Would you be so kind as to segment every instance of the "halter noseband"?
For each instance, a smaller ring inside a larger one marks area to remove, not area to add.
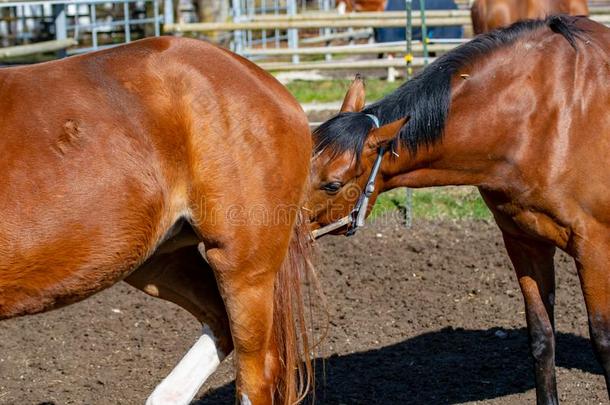
[[[347,225],[348,229],[345,236],[351,236],[355,234],[357,229],[365,225],[365,219],[369,201],[375,189],[375,180],[379,171],[385,150],[385,146],[381,146],[378,150],[378,154],[372,168],[365,187],[353,209],[350,214],[336,221],[316,230],[312,231],[313,238],[316,239],[328,233]],[[379,118],[371,114],[366,114],[373,122],[375,128],[379,128]]]

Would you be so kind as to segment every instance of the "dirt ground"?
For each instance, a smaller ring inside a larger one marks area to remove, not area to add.
[[[383,217],[352,238],[328,237],[320,242],[319,274],[328,302],[330,314],[329,334],[319,354],[317,404],[431,404],[464,403],[506,404],[534,403],[535,398],[521,296],[495,225],[484,222],[417,221],[412,229],[405,229],[396,218]],[[83,302],[61,310],[2,322],[0,330],[0,404],[142,404],[157,382],[163,378],[197,338],[200,329],[190,315],[171,304],[155,300],[122,283]],[[560,398],[567,404],[588,404],[609,403],[603,379],[589,344],[583,300],[571,261],[563,254],[557,255],[557,367]],[[196,405],[233,403],[233,370],[229,358],[201,391]]]

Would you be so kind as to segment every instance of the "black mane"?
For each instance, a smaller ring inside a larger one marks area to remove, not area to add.
[[[573,25],[576,18],[564,16],[553,16],[543,20],[530,20],[518,22],[505,29],[497,30],[481,35],[440,57],[412,79],[402,85],[396,90],[379,101],[368,106],[360,112],[341,113],[324,123],[314,131],[315,153],[330,148],[335,155],[350,150],[355,153],[356,159],[360,157],[366,137],[373,127],[373,120],[365,114],[375,115],[383,125],[405,117],[410,117],[409,121],[400,130],[398,140],[414,154],[420,146],[430,146],[441,139],[450,105],[452,77],[461,69],[481,56],[499,48],[513,43],[525,33],[547,26],[554,32],[562,35],[576,51],[576,41],[581,30]]]

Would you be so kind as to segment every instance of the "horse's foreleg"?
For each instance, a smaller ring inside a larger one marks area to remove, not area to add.
[[[555,354],[554,317],[553,313],[555,286],[554,273],[554,260],[555,246],[535,240],[516,237],[503,232],[505,245],[516,272],[525,303],[526,317],[529,334],[530,348],[534,361],[537,401],[538,405],[547,404],[557,404],[558,402],[555,373]]]
[[[590,334],[595,354],[603,369],[609,396],[610,398],[610,253],[609,249],[610,243],[608,239],[597,244],[593,244],[594,240],[589,240],[586,246],[581,249],[576,259],[576,263],[587,310],[589,323]]]
[[[218,290],[212,269],[199,253],[196,246],[189,246],[170,253],[155,256],[139,269],[128,277],[125,281],[150,295],[173,302],[192,313],[203,324],[203,334],[173,370],[156,388],[147,401],[147,405],[166,404],[188,404],[208,377],[212,374],[225,356],[232,351],[232,342],[226,312]]]

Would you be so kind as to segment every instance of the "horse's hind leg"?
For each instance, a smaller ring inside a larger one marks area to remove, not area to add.
[[[208,250],[208,257],[216,272],[230,318],[232,334],[234,341],[237,364],[237,393],[242,405],[251,404],[258,405],[274,403],[274,391],[279,370],[279,355],[273,331],[273,321],[274,303],[273,296],[275,277],[282,260],[269,259],[269,263],[243,263],[237,257],[238,253],[229,248],[225,250],[215,249]]]
[[[569,7],[568,14],[576,16],[580,15],[584,16],[588,16],[589,14],[588,3],[586,0],[572,0],[570,1],[569,2]]]
[[[224,357],[232,351],[232,341],[227,316],[222,299],[219,294],[214,274],[208,263],[201,256],[196,245],[184,247],[170,253],[156,255],[135,272],[125,279],[129,284],[153,296],[175,303],[193,314],[203,325],[204,331],[201,337],[166,378],[157,387],[148,399],[147,404],[188,404],[208,377],[213,372]]]
[[[537,401],[538,405],[558,403],[555,373],[555,354],[554,317],[553,313],[555,286],[554,273],[554,259],[555,247],[547,243],[511,235],[503,231],[503,236],[507,251],[515,269],[524,298],[531,351],[534,361]]]
[[[575,257],[588,315],[590,334],[595,354],[603,369],[609,396],[610,398],[610,238],[595,240],[591,237],[577,249],[578,253]]]

